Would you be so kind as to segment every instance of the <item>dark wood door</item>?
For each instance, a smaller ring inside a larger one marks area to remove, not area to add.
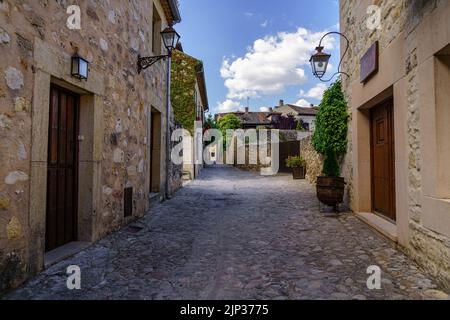
[[[77,239],[77,202],[78,150],[77,144],[79,99],[76,95],[55,87],[51,87],[50,105],[49,128],[47,183],[47,203],[46,226],[46,250],[47,252]]]
[[[389,99],[371,110],[371,136],[372,180],[372,203],[373,211],[386,217],[391,220],[396,221],[395,184],[395,155],[394,132],[393,109],[393,100]]]

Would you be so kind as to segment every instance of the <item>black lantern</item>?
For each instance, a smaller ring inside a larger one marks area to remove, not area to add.
[[[311,57],[310,61],[312,69],[314,76],[318,78],[321,82],[328,82],[332,80],[335,76],[339,74],[343,74],[350,77],[347,73],[341,71],[341,65],[344,58],[349,48],[350,43],[347,37],[341,33],[337,32],[329,32],[322,37],[319,43],[319,46],[315,48],[317,52],[313,55]],[[325,37],[332,34],[335,34],[341,36],[346,40],[347,44],[344,54],[342,56],[338,66],[338,71],[334,74],[327,80],[323,80],[323,78],[326,73],[329,62],[331,55],[323,52],[324,47],[322,46],[322,42]]]
[[[176,49],[180,39],[180,36],[171,25],[170,25],[161,32],[161,35],[165,46],[168,52],[168,55],[161,55],[148,57],[144,57],[138,56],[138,73],[140,73],[144,70],[148,68],[160,60],[168,58],[170,59],[173,50]]]
[[[72,58],[72,64],[71,69],[72,67],[71,74],[72,76],[81,80],[86,80],[88,79],[89,67],[89,62],[85,59],[80,56],[79,56],[77,52]]]
[[[164,29],[161,33],[165,47],[170,52],[175,49],[179,41],[180,37],[180,36],[175,30],[172,26],[168,26],[168,27]]]
[[[325,75],[331,55],[323,52],[324,47],[320,47],[322,46],[316,48],[317,52],[311,57],[310,62],[312,67],[313,73],[317,78],[321,78]]]

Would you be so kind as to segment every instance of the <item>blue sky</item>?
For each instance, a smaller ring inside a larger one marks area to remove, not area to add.
[[[296,103],[306,105],[310,103],[318,104],[324,88],[323,84],[312,76],[310,67],[307,61],[324,32],[336,30],[339,20],[338,0],[281,0],[277,1],[251,0],[180,0],[180,9],[183,21],[175,27],[182,37],[181,41],[185,52],[202,60],[205,66],[209,101],[211,112],[233,111],[246,106],[250,96],[250,109],[257,112],[263,107],[275,106],[281,98],[287,103]],[[327,51],[332,54],[332,68],[337,68],[339,52],[339,39],[331,36],[326,43]]]

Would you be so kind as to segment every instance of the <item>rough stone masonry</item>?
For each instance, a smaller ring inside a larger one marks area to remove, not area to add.
[[[83,152],[88,156],[80,162],[81,175],[92,183],[80,189],[80,222],[84,227],[79,231],[87,241],[95,241],[130,221],[123,216],[124,188],[133,187],[133,220],[148,211],[149,169],[150,165],[148,128],[151,108],[161,113],[161,145],[165,146],[165,63],[158,63],[138,76],[136,66],[138,54],[152,56],[152,22],[153,10],[157,10],[164,24],[168,10],[158,1],[79,1],[81,12],[81,30],[71,30],[66,27],[68,1],[31,0],[27,1],[0,0],[0,220],[0,292],[16,286],[29,276],[41,270],[43,266],[45,223],[41,208],[45,208],[45,194],[38,190],[45,189],[48,112],[39,108],[48,105],[48,94],[51,84],[57,83],[81,94],[81,109],[93,113],[81,122],[84,131]],[[70,79],[70,58],[76,52],[90,62],[90,76],[87,82]],[[163,163],[165,152],[161,149],[161,158],[152,160]],[[161,170],[161,182],[165,180],[165,170]]]

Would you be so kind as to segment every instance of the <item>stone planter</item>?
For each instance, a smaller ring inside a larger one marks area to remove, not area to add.
[[[305,179],[306,173],[306,167],[295,167],[293,168],[292,169],[294,181],[295,180]]]
[[[343,202],[344,195],[345,189],[345,179],[341,177],[317,177],[317,196],[320,202],[324,204],[329,206],[334,207],[335,211],[338,212],[338,205]]]

